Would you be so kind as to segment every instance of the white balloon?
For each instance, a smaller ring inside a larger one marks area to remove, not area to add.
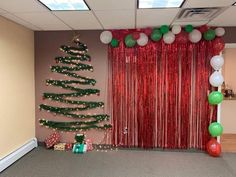
[[[145,46],[148,42],[148,36],[144,33],[140,33],[140,36],[138,40],[137,39],[137,44],[140,46]]]
[[[225,33],[225,29],[221,27],[219,27],[215,29],[216,36],[220,37],[224,35]]]
[[[196,43],[200,41],[202,37],[202,34],[199,30],[195,29],[190,33],[189,34],[189,39],[192,43]]]
[[[103,31],[100,35],[100,40],[103,42],[101,43],[108,44],[111,42],[112,38],[112,33],[109,31]]]
[[[181,26],[179,25],[175,25],[171,28],[173,29],[171,30],[173,34],[179,34],[181,31]]]
[[[219,71],[215,71],[210,77],[209,80],[210,84],[215,87],[218,87],[223,84],[224,80],[224,79],[222,75]]]
[[[163,35],[163,39],[166,44],[170,44],[174,42],[175,38],[175,35],[171,32],[169,30],[169,32]]]
[[[210,61],[211,66],[215,69],[213,70],[220,70],[224,64],[224,60],[222,56],[218,55],[214,56],[213,56]]]

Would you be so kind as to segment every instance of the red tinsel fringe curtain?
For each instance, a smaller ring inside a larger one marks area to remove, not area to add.
[[[112,144],[127,147],[132,147],[153,148],[157,147],[162,148],[178,148],[185,149],[190,148],[205,149],[205,146],[209,139],[208,126],[211,121],[216,119],[216,110],[208,104],[207,97],[210,87],[208,79],[212,71],[210,64],[210,60],[214,53],[212,50],[212,42],[202,41],[196,44],[189,43],[183,44],[174,43],[168,46],[162,42],[154,43],[150,42],[144,47],[126,48],[122,41],[117,48],[109,47],[109,90],[111,105],[111,114],[113,127],[112,134]]]

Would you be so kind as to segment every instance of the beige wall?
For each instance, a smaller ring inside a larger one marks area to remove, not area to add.
[[[221,122],[224,129],[223,133],[226,134],[236,134],[236,100],[224,100],[221,107],[222,112],[221,113]]]
[[[225,80],[225,84],[229,86],[231,88],[236,92],[236,48],[226,48],[224,52],[225,63],[224,65],[223,72]]]
[[[223,69],[223,73],[225,81],[226,86],[228,86],[233,89],[236,94],[236,48],[226,48],[224,52],[224,56],[225,62]],[[236,135],[236,100],[224,100],[222,104],[221,111],[222,109],[221,117],[221,121],[224,128],[224,133],[235,133]]]
[[[2,17],[0,17],[0,90],[0,155],[0,159],[18,148],[35,136],[35,104],[34,97],[35,99],[34,82],[34,36],[33,31],[27,29],[10,21],[9,21]]]

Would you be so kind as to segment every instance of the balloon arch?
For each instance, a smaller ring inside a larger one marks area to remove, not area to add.
[[[197,43],[203,38],[208,41],[210,41],[216,38],[217,37],[222,37],[225,33],[225,32],[224,28],[218,27],[213,29],[205,25],[201,26],[202,27],[195,28],[191,25],[186,25],[186,26],[182,28],[182,27],[178,25],[174,25],[171,29],[167,25],[163,25],[159,28],[155,28],[151,29],[151,28],[132,30],[134,31],[132,33],[128,33],[124,38],[124,42],[126,47],[133,47],[136,45],[140,46],[144,46],[148,44],[149,39],[154,42],[158,42],[162,39],[167,44],[172,44],[174,41],[186,43],[188,40],[193,43]],[[120,42],[117,38],[113,36],[112,31],[103,31],[100,36],[100,40],[105,44],[109,44],[113,47],[118,47]]]

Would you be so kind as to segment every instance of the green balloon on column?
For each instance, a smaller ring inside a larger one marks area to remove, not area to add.
[[[116,39],[114,37],[111,42],[111,46],[115,48],[116,47],[118,47],[119,43],[120,42]]]
[[[221,135],[223,131],[223,128],[221,124],[217,122],[213,122],[213,124],[212,122],[208,128],[209,132],[210,133],[212,137],[216,137]]]
[[[162,25],[160,28],[160,32],[163,34],[165,34],[169,32],[169,26],[167,25]]]
[[[222,102],[223,98],[223,94],[221,92],[217,91],[215,91],[211,92],[208,96],[208,100],[211,105],[216,105]]]
[[[203,36],[205,40],[209,40],[208,41],[215,39],[215,37],[216,35],[214,30],[210,29],[208,31],[204,32]]]
[[[135,46],[136,42],[133,38],[132,35],[133,34],[130,34],[126,36],[125,39],[125,44],[127,47],[131,47]]]

